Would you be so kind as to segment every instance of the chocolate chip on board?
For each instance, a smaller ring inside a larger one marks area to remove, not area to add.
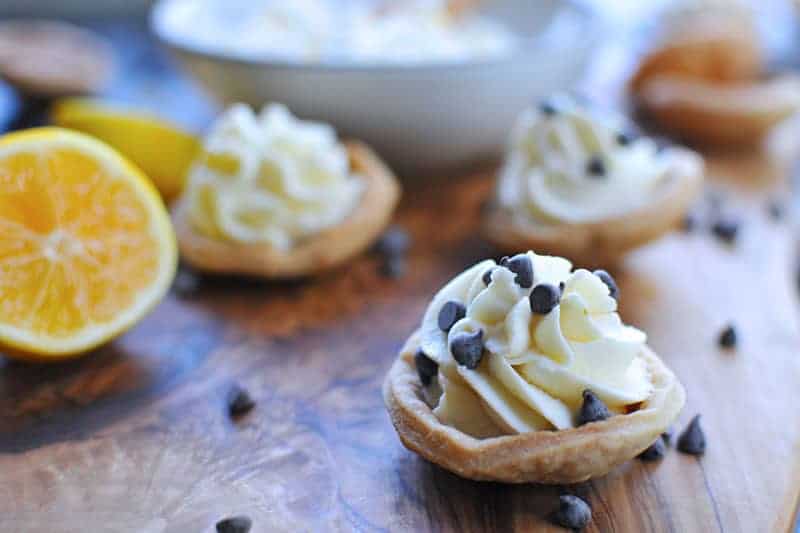
[[[407,231],[400,227],[395,225],[388,228],[378,240],[373,247],[374,251],[386,256],[392,256],[403,255],[409,250],[411,243],[411,239]]]
[[[252,520],[246,516],[236,516],[220,520],[216,525],[216,529],[217,533],[247,533],[251,530],[252,524]]]
[[[738,339],[737,332],[735,328],[732,324],[728,324],[720,333],[718,337],[718,343],[720,347],[728,349],[734,348],[736,346]]]
[[[692,455],[703,455],[706,449],[706,439],[700,423],[700,414],[693,417],[689,424],[680,435],[677,442],[677,449],[684,453]]]
[[[666,453],[666,445],[663,437],[659,436],[659,438],[649,447],[639,454],[638,458],[643,461],[648,462],[656,461],[662,459]]]
[[[234,384],[228,392],[227,403],[229,416],[233,418],[239,417],[249,412],[255,407],[256,403],[250,395],[248,391],[238,384]]]
[[[557,525],[574,531],[584,529],[591,520],[592,516],[591,509],[585,501],[578,497],[573,495],[561,495],[559,501],[559,507],[551,516],[551,520]]]

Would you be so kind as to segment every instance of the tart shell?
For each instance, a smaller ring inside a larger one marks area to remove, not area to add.
[[[182,258],[193,267],[206,272],[240,274],[272,279],[293,279],[317,274],[340,265],[369,247],[374,240],[378,238],[390,221],[401,194],[401,187],[393,174],[372,149],[360,142],[348,140],[345,144],[353,170],[364,178],[366,187],[358,205],[352,213],[340,223],[298,243],[294,248],[284,252],[265,244],[238,243],[213,239],[195,231],[187,217],[187,207],[181,199],[177,202],[172,215]]]
[[[579,266],[586,267],[612,266],[617,263],[625,253],[665,234],[678,226],[702,189],[703,179],[703,165],[701,157],[688,149],[672,148],[676,162],[664,187],[648,204],[627,213],[596,221],[579,223],[541,221],[521,216],[494,202],[487,205],[483,228],[486,238],[502,250],[509,253],[529,249],[541,253],[567,257]]]
[[[800,110],[800,78],[793,76],[782,76],[766,80],[726,83],[664,75],[652,78],[643,85],[637,96],[638,104],[644,112],[655,120],[660,127],[690,142],[702,145],[724,146],[756,145],[779,123]]]
[[[392,422],[404,446],[432,462],[464,478],[511,483],[529,483],[564,484],[580,482],[606,474],[619,465],[635,457],[654,442],[678,416],[685,402],[685,391],[675,376],[648,347],[643,353],[654,387],[653,393],[637,411],[567,430],[535,432],[482,439],[477,439],[439,421],[423,398],[421,385],[413,361],[413,354],[418,344],[416,333],[408,341],[391,368],[383,385],[384,400]]]

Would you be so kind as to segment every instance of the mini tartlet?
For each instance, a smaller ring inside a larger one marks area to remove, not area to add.
[[[566,257],[582,265],[607,266],[618,262],[626,252],[659,237],[676,228],[702,189],[704,160],[697,154],[681,147],[660,147],[651,139],[634,135],[621,117],[581,105],[567,96],[558,96],[522,113],[512,133],[505,161],[499,173],[496,194],[488,203],[484,212],[484,233],[489,240],[506,252],[530,249]]]
[[[662,19],[659,36],[654,47],[641,61],[630,83],[630,91],[640,110],[666,131],[696,144],[715,146],[732,146],[753,145],[761,141],[774,126],[800,109],[800,77],[786,74],[770,77],[764,77],[764,60],[757,32],[752,22],[753,16],[746,7],[735,1],[704,1],[692,0],[672,9]]]
[[[573,483],[600,476],[642,452],[656,440],[677,417],[685,401],[685,391],[675,376],[645,344],[645,334],[621,322],[616,312],[617,286],[607,273],[576,270],[565,259],[526,252],[496,263],[490,259],[475,265],[449,282],[432,300],[417,331],[409,337],[385,379],[383,393],[389,415],[404,445],[427,459],[465,478],[506,482]]]
[[[205,152],[190,173],[185,190],[172,212],[182,256],[191,266],[203,271],[251,275],[271,279],[299,278],[320,273],[342,264],[369,247],[388,225],[401,194],[400,186],[391,171],[367,145],[356,141],[339,142],[330,126],[297,120],[282,106],[273,104],[264,109],[258,118],[247,106],[236,105],[222,117],[206,140]]]

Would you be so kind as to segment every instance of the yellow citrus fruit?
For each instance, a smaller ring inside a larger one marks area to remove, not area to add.
[[[51,118],[55,125],[87,133],[109,144],[141,168],[155,184],[164,199],[169,202],[179,195],[183,188],[187,172],[201,146],[200,142],[196,137],[165,121],[145,113],[111,106],[89,99],[70,98],[59,101],[52,107]]]
[[[0,136],[0,353],[23,358],[51,360],[82,353],[113,338],[137,322],[164,296],[175,274],[177,259],[175,236],[165,207],[156,190],[142,172],[109,146],[89,136],[59,128],[39,128]]]

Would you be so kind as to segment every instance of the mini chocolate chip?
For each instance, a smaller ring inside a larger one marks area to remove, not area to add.
[[[391,279],[395,279],[403,277],[406,273],[407,269],[407,262],[403,256],[388,255],[390,256],[385,256],[380,266],[380,272],[382,276]]]
[[[628,146],[634,141],[635,137],[634,135],[628,132],[621,131],[617,133],[615,138],[617,143],[622,146]]]
[[[492,280],[492,273],[494,270],[494,268],[491,268],[484,272],[484,273],[482,277],[483,283],[488,287]]]
[[[660,435],[659,438],[650,446],[642,452],[638,457],[640,460],[648,462],[659,460],[665,456],[666,452],[666,444]]]
[[[590,176],[597,177],[601,177],[605,176],[606,172],[606,166],[602,156],[595,154],[590,157],[586,167],[586,173]]]
[[[611,275],[605,270],[600,269],[594,271],[593,274],[597,276],[609,289],[609,295],[616,300],[620,299],[619,298],[619,290],[617,285],[615,281]]]
[[[583,391],[583,403],[578,414],[578,425],[580,426],[592,422],[602,421],[612,416],[606,405],[590,390],[587,389]]]
[[[723,329],[719,335],[718,339],[718,343],[720,347],[725,348],[732,348],[736,346],[737,342],[737,333],[735,328],[731,323]]]
[[[483,356],[484,347],[483,336],[483,330],[479,330],[474,333],[460,333],[453,338],[450,344],[450,350],[455,360],[461,365],[473,370],[478,367]]]
[[[405,254],[411,246],[411,239],[407,231],[398,226],[392,226],[388,228],[374,245],[374,251],[386,256],[396,256]]]
[[[415,354],[414,358],[415,364],[420,380],[424,386],[428,386],[431,382],[438,372],[438,363],[432,359],[420,349]]]
[[[767,205],[767,212],[770,218],[775,221],[781,221],[785,216],[786,211],[784,203],[778,199],[771,199]]]
[[[252,410],[256,404],[250,395],[248,391],[238,384],[234,384],[228,392],[227,400],[228,412],[230,417],[235,418],[242,416]]]
[[[178,296],[183,298],[188,297],[196,293],[200,285],[199,277],[194,273],[188,270],[181,268],[175,277],[173,284],[173,289]]]
[[[217,533],[248,533],[252,526],[252,520],[246,516],[234,516],[236,517],[227,518],[217,522],[216,527]]]
[[[504,266],[514,273],[516,274],[515,281],[519,286],[526,289],[532,287],[534,274],[532,262],[526,254],[519,254],[509,259],[505,262]]]
[[[672,437],[673,431],[672,429],[668,429],[668,430],[662,433],[661,436],[662,440],[664,441],[665,445],[670,446]]]
[[[704,433],[700,425],[700,414],[694,416],[685,430],[680,435],[677,442],[677,449],[684,453],[694,455],[703,455],[706,449],[706,441]]]
[[[540,112],[544,115],[549,117],[556,115],[558,111],[554,104],[548,100],[544,100],[539,103],[538,107]]]
[[[565,288],[565,282],[561,281],[563,282],[559,282],[559,287],[558,285],[559,291],[562,295],[563,295]]]
[[[697,227],[698,223],[698,218],[696,214],[692,213],[687,213],[684,217],[681,223],[681,229],[685,232],[689,233],[693,231]]]
[[[714,235],[719,239],[729,244],[735,242],[739,231],[740,224],[738,221],[731,218],[720,218],[714,222],[711,229]]]
[[[448,333],[455,323],[465,317],[466,311],[464,305],[456,301],[448,301],[441,309],[438,316],[438,326],[443,331]]]
[[[552,515],[552,520],[555,524],[567,529],[576,530],[580,530],[586,527],[591,520],[592,516],[591,509],[585,501],[578,497],[573,495],[561,495],[559,501],[559,507]]]
[[[541,283],[534,288],[529,297],[531,312],[538,314],[547,314],[553,310],[559,303],[561,294],[558,288],[553,285],[545,283]]]

